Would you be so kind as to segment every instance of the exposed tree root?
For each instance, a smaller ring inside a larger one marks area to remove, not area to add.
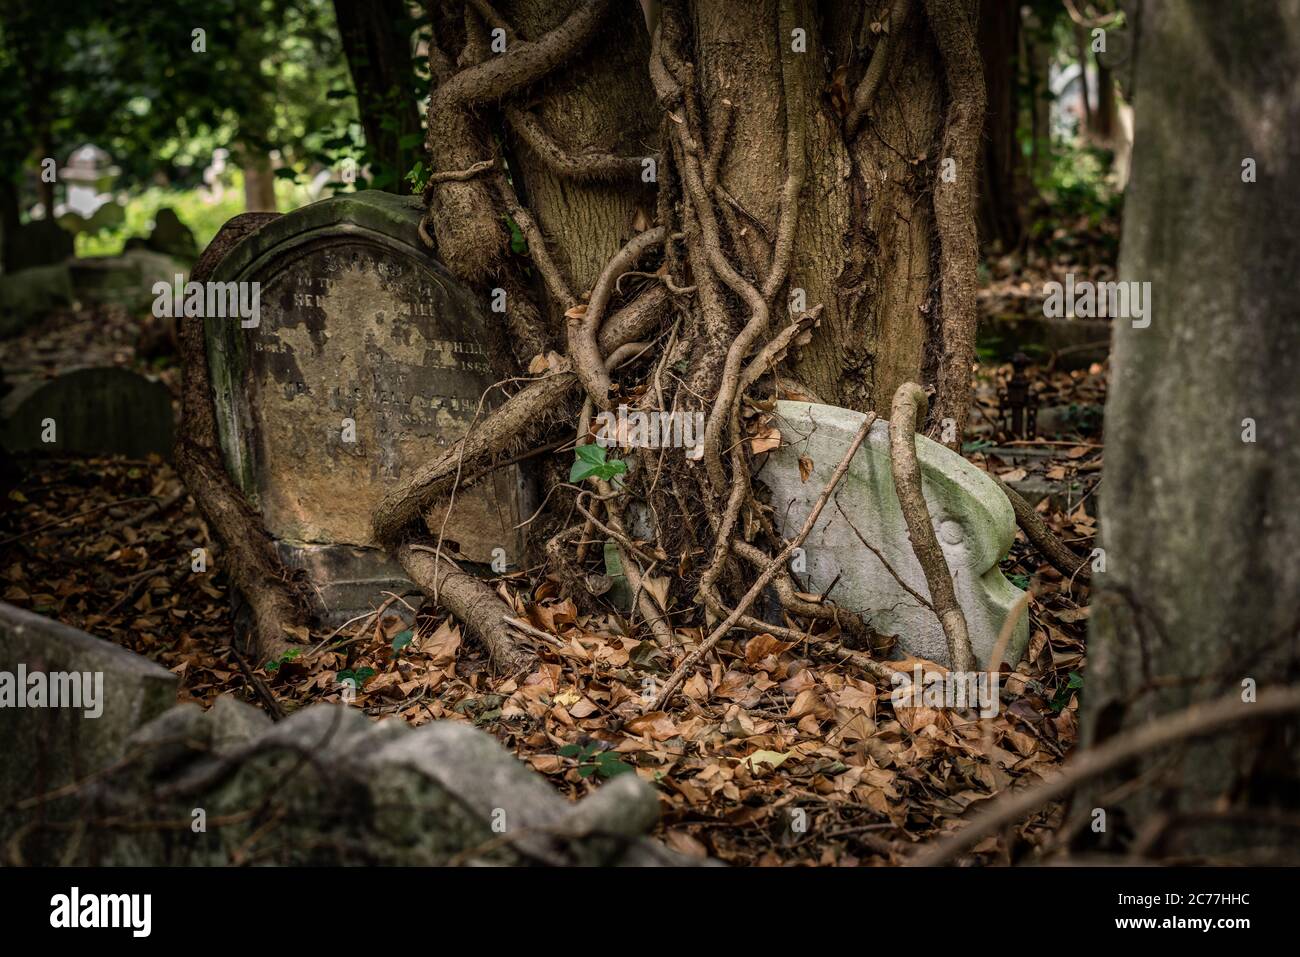
[[[936,392],[930,431],[952,449],[959,451],[970,408],[970,386],[977,321],[976,307],[978,247],[975,198],[978,175],[977,151],[983,127],[986,99],[983,71],[975,36],[975,18],[968,0],[925,0],[926,13],[944,62],[949,100],[938,173],[934,191],[934,209],[940,248],[940,311],[942,352],[937,373]]]
[[[232,584],[249,604],[254,626],[247,638],[251,654],[261,661],[279,656],[291,646],[290,633],[300,631],[308,621],[307,603],[300,586],[280,560],[260,518],[230,477],[220,455],[207,362],[204,323],[200,318],[180,322],[178,336],[183,372],[181,425],[174,452],[177,470],[214,536],[221,544],[223,566]],[[222,257],[241,240],[275,218],[277,214],[251,213],[232,218],[207,248],[191,274],[192,281],[205,281]]]
[[[488,651],[494,669],[500,673],[513,673],[529,666],[533,659],[521,651],[506,619],[513,612],[487,584],[460,569],[445,554],[435,557],[434,550],[408,543],[396,548],[396,556],[409,577],[430,597],[437,596],[437,601],[455,616]]]
[[[1028,539],[1055,568],[1067,577],[1089,583],[1091,579],[1091,567],[1088,561],[1078,556],[1054,533],[1026,500],[996,476],[991,476],[1007,497],[1012,507],[1018,524]]]
[[[683,661],[665,683],[649,710],[660,710],[683,680],[692,673],[700,660],[728,633],[766,586],[784,567],[794,549],[800,546],[813,529],[833,491],[843,477],[875,420],[874,414],[868,414],[814,505],[798,534],[786,544],[754,582],[727,618],[716,627]]]
[[[920,470],[915,451],[915,427],[924,417],[926,402],[924,391],[916,383],[903,383],[894,395],[890,425],[891,466],[895,487],[913,549],[925,575],[934,610],[942,625],[947,642],[950,667],[957,671],[972,673],[976,668],[965,617],[957,601],[950,571],[938,542],[922,491]]]

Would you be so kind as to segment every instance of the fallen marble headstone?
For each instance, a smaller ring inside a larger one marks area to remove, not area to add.
[[[74,370],[49,379],[32,379],[15,382],[11,391],[0,400],[0,443],[11,452],[51,452],[88,455],[117,454],[139,459],[153,452],[170,458],[173,441],[173,408],[170,392],[163,384],[122,368],[102,367]]]
[[[335,623],[374,607],[383,592],[408,585],[401,570],[373,541],[371,514],[384,495],[412,469],[440,455],[492,406],[491,400],[478,412],[480,399],[495,379],[488,356],[496,339],[480,304],[428,252],[416,235],[422,208],[417,199],[367,191],[318,202],[276,219],[234,246],[214,269],[212,282],[260,282],[260,319],[254,328],[232,319],[207,319],[208,353],[222,447],[230,473],[257,507],[287,563],[305,569],[322,602],[325,621]],[[426,518],[433,535],[441,532],[450,552],[471,562],[516,565],[522,556],[523,534],[515,528],[529,512],[521,471],[511,467],[459,492],[444,530],[441,509]]]
[[[818,594],[830,589],[829,597],[842,607],[860,614],[878,633],[897,636],[900,649],[909,654],[948,665],[947,642],[936,614],[907,592],[857,536],[874,546],[909,588],[930,599],[925,577],[911,546],[893,482],[890,462],[888,422],[877,420],[803,546],[805,591]],[[966,620],[975,657],[986,667],[1002,624],[1021,593],[1002,574],[997,564],[1006,555],[1015,536],[1015,520],[1009,502],[987,475],[950,450],[918,434],[916,441],[924,496]],[[770,454],[756,475],[770,490],[778,528],[789,538],[800,529],[864,419],[861,413],[837,407],[779,400],[774,423],[782,434],[782,446]],[[1027,617],[1021,616],[1005,654],[1006,661],[1017,662],[1028,640]],[[799,458],[812,461],[811,475],[803,481]]]

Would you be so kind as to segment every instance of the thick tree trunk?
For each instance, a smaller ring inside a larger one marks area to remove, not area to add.
[[[404,0],[335,0],[334,7],[338,27],[358,101],[358,110],[375,173],[385,176],[377,187],[396,193],[410,193],[410,184],[405,178],[415,163],[421,128],[412,82],[414,75],[411,53],[411,24]]]
[[[1093,614],[1083,701],[1084,742],[1091,747],[1196,701],[1293,684],[1300,675],[1300,574],[1299,445],[1294,438],[1300,410],[1300,313],[1295,296],[1294,255],[1300,240],[1300,163],[1300,45],[1300,0],[1257,5],[1189,1],[1145,4],[1137,20],[1137,137],[1122,240],[1121,279],[1151,283],[1150,326],[1117,320],[1106,424],[1107,446],[1101,522],[1106,572],[1094,575]],[[1104,836],[1085,829],[1083,843],[1119,843],[1138,834],[1143,851],[1171,857],[1262,860],[1291,844],[1294,834],[1275,833],[1264,809],[1294,809],[1300,796],[1300,733],[1280,718],[1145,756],[1127,768],[1123,778],[1143,784],[1116,792],[1113,781],[1090,794],[1075,811],[1085,820],[1095,806],[1108,811]],[[1245,161],[1255,165],[1257,182],[1242,181]]]
[[[415,519],[459,477],[475,480],[523,443],[566,448],[548,467],[568,469],[573,441],[585,445],[592,412],[627,403],[649,410],[702,412],[705,420],[701,468],[650,456],[621,490],[594,480],[574,498],[553,470],[546,478],[552,512],[532,524],[558,581],[573,582],[591,539],[603,531],[623,557],[630,582],[638,575],[622,512],[630,495],[654,512],[655,555],[680,557],[670,605],[705,605],[715,621],[728,620],[745,590],[738,563],[782,549],[750,490],[742,395],[805,394],[854,408],[886,410],[900,382],[920,379],[936,386],[929,432],[956,445],[969,408],[977,256],[974,201],[985,99],[973,0],[880,0],[866,5],[785,0],[732,4],[687,0],[640,4],[474,0],[431,8],[435,38],[430,50],[428,241],[454,273],[485,296],[506,292],[504,325],[517,371],[555,347],[569,364],[522,388],[457,447],[392,490],[374,516],[377,537],[395,548],[423,533]],[[643,594],[638,609],[657,641],[672,643],[672,628]],[[798,592],[783,570],[777,593]]]

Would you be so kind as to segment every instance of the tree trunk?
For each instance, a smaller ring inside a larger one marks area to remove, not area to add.
[[[413,87],[414,72],[411,55],[411,24],[404,0],[335,0],[334,7],[338,27],[358,101],[358,108],[375,179],[372,185],[390,192],[407,193],[411,188],[405,176],[415,164],[421,128]]]
[[[993,3],[987,1],[980,4],[979,43],[983,63],[988,105],[981,155],[981,186],[979,200],[979,223],[981,240],[986,243],[997,243],[1004,251],[1018,247],[1022,236],[1025,183],[1021,150],[1017,134],[1020,104],[1018,95],[1021,45],[1020,12],[1017,4]]]
[[[606,533],[632,583],[651,572],[638,561],[651,553],[675,558],[669,606],[702,605],[717,622],[729,618],[753,566],[783,548],[750,488],[745,398],[802,395],[863,410],[887,410],[902,381],[927,380],[936,388],[928,431],[953,446],[960,441],[970,403],[976,259],[974,200],[985,99],[973,0],[879,0],[866,4],[765,0],[747,3],[507,0],[493,5],[474,1],[433,7],[425,232],[441,261],[485,298],[505,292],[504,328],[517,375],[552,348],[564,363],[513,396],[459,445],[391,490],[374,517],[377,538],[396,548],[422,533],[415,518],[464,476],[473,481],[522,447],[562,446],[544,474],[549,512],[530,526],[557,581],[582,582],[588,543]],[[593,478],[576,500],[567,474],[595,413],[622,405],[703,415],[702,463],[661,455],[618,487]],[[654,513],[656,546],[648,551],[631,546],[623,510],[637,499]],[[656,641],[672,641],[667,606],[656,611],[649,591],[638,594],[637,609]],[[797,594],[784,571],[777,592]]]
[[[4,272],[12,272],[12,256],[15,246],[17,233],[20,223],[20,205],[19,188],[16,178],[12,179],[0,174],[0,263]]]
[[[240,146],[244,184],[245,212],[275,212],[277,208],[274,186],[274,177],[270,158],[264,150],[248,145]]]
[[[1294,185],[1300,173],[1300,45],[1300,0],[1250,6],[1191,0],[1144,5],[1137,20],[1136,144],[1122,237],[1121,279],[1151,283],[1150,327],[1117,320],[1106,422],[1107,441],[1101,536],[1107,568],[1094,576],[1093,613],[1083,700],[1083,741],[1091,747],[1197,701],[1293,684],[1300,674],[1296,596],[1300,594],[1300,514],[1294,498],[1300,483],[1300,389],[1300,312],[1295,299],[1294,252],[1300,242],[1300,201]],[[1080,844],[1123,847],[1137,834],[1146,853],[1177,858],[1262,861],[1291,844],[1294,834],[1276,832],[1266,809],[1294,810],[1300,797],[1300,740],[1295,723],[1276,720],[1237,727],[1205,740],[1143,756],[1123,776],[1142,785],[1116,792],[1113,780],[1086,797],[1078,813],[1082,820],[1097,806],[1108,812],[1105,835],[1086,829]],[[1245,161],[1258,165],[1254,183],[1242,180]]]

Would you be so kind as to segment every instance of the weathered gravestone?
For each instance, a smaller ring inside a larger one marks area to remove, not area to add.
[[[498,389],[478,412],[480,400],[495,380],[488,358],[497,341],[477,301],[431,256],[416,234],[422,207],[417,199],[369,191],[318,202],[276,219],[236,245],[213,270],[211,282],[260,282],[260,316],[256,326],[245,328],[239,319],[207,318],[208,352],[221,442],[229,471],[256,505],[288,564],[305,569],[322,602],[326,620],[336,622],[373,607],[383,591],[410,587],[397,566],[375,545],[371,527],[373,510],[385,494],[411,469],[440,455],[502,398]],[[472,562],[517,564],[522,553],[522,533],[515,528],[526,514],[528,492],[516,467],[459,491],[444,529],[442,507],[425,518],[434,536],[441,531],[451,553]]]
[[[127,739],[139,727],[175,705],[178,678],[145,658],[63,624],[0,602],[0,738],[5,752],[0,772],[0,809],[80,780],[117,760],[124,752]],[[21,819],[11,810],[0,811],[0,848],[15,828],[33,818],[44,818],[50,809],[37,806]]]
[[[542,778],[486,733],[467,724],[437,720],[414,730],[397,718],[374,722],[357,709],[320,702],[275,725],[258,709],[224,695],[206,712],[195,703],[175,704],[178,679],[149,660],[65,625],[0,603],[0,738],[6,749],[0,772],[0,847],[6,863],[102,865],[349,864],[692,864],[644,835],[659,817],[657,792],[635,774],[619,775],[579,802],[569,803]],[[40,681],[50,689],[60,674],[99,675],[98,693],[74,703],[80,707],[55,706],[47,690],[38,701],[32,691]]]
[[[0,443],[11,452],[50,452],[91,455],[120,454],[137,459],[152,453],[170,457],[173,443],[173,409],[171,395],[165,385],[118,366],[74,370],[49,379],[31,379],[18,382],[0,401]]]
[[[948,665],[945,635],[935,613],[908,593],[857,536],[872,544],[909,587],[929,599],[925,577],[912,549],[892,478],[887,421],[877,420],[803,546],[807,591],[825,592],[842,607],[861,614],[880,634],[897,635],[902,651]],[[982,665],[987,665],[1002,624],[1022,592],[1005,579],[998,566],[1015,537],[1015,520],[1009,502],[987,475],[950,450],[918,434],[916,442],[924,496],[968,624],[973,651]],[[757,476],[771,491],[776,520],[787,538],[798,532],[864,419],[861,413],[841,408],[801,402],[778,401],[775,422],[783,441],[762,466]],[[1021,616],[1005,654],[1006,661],[1017,662],[1028,640],[1027,616]],[[801,479],[799,458],[812,459],[812,472],[805,482]]]

